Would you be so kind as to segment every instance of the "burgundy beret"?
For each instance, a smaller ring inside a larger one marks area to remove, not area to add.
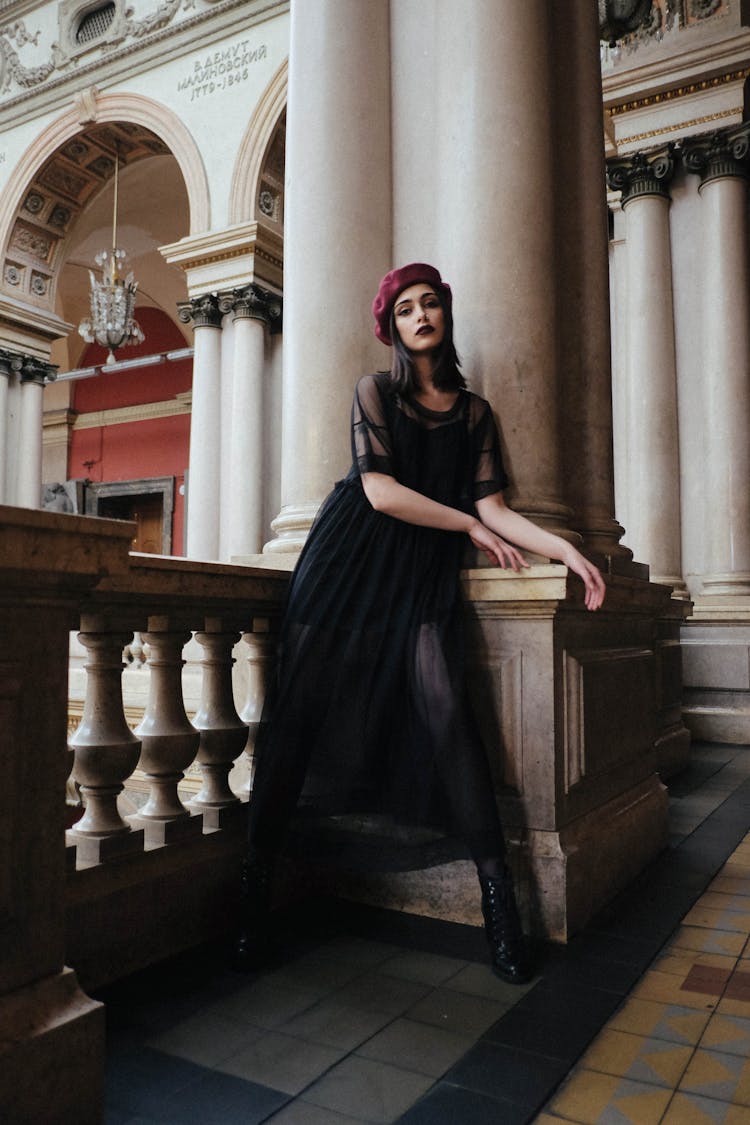
[[[442,279],[438,270],[429,264],[414,262],[388,272],[382,280],[372,306],[375,322],[375,334],[385,344],[391,347],[390,322],[392,310],[399,293],[410,286],[419,282],[425,283],[442,292],[447,308],[451,309],[452,297],[450,288]]]

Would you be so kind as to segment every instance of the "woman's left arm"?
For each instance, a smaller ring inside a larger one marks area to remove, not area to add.
[[[499,536],[522,548],[539,555],[558,560],[580,576],[585,585],[585,604],[588,610],[596,610],[602,605],[606,590],[603,578],[598,568],[587,560],[573,545],[560,537],[541,528],[508,507],[500,491],[475,502],[475,507],[481,522]]]

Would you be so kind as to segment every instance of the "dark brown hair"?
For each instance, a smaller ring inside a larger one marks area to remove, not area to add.
[[[466,382],[460,368],[460,360],[457,354],[453,340],[453,320],[451,307],[444,299],[438,287],[435,291],[443,312],[444,322],[444,335],[441,343],[436,350],[435,365],[432,378],[435,387],[440,390],[457,391],[466,387]],[[390,333],[393,350],[393,357],[390,374],[394,389],[405,397],[410,397],[414,392],[415,387],[414,368],[411,351],[403,344],[397,328],[394,303],[390,318]]]

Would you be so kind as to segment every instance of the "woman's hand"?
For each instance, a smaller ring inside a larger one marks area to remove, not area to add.
[[[576,550],[570,543],[561,560],[567,567],[579,575],[585,585],[585,605],[588,610],[597,610],[603,603],[606,591],[605,583],[599,569]]]
[[[468,533],[473,545],[482,552],[492,564],[505,568],[510,567],[517,572],[522,568],[527,568],[529,564],[517,549],[497,535],[477,519]]]

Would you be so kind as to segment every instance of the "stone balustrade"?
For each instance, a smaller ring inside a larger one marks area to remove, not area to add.
[[[3,783],[0,793],[0,1039],[10,1048],[0,1052],[0,1103],[12,1120],[45,1120],[45,1103],[54,1104],[61,1120],[100,1121],[103,1055],[103,1007],[81,992],[231,929],[244,840],[243,801],[227,784],[234,760],[252,751],[265,674],[289,574],[282,572],[130,554],[131,524],[0,506],[0,712],[3,728]],[[122,693],[123,652],[136,635],[147,661],[148,703],[135,731],[126,723]],[[81,721],[68,742],[68,647],[72,631],[85,649],[86,694]],[[186,716],[181,677],[184,645],[194,633],[203,653],[201,703],[192,724]],[[247,698],[238,715],[232,693],[232,647],[245,636],[251,674]],[[144,805],[133,814],[122,803],[123,788],[138,764],[150,790]],[[71,771],[84,801],[84,813],[65,834],[66,778]],[[197,760],[204,784],[193,800],[184,803],[179,788],[184,772]]]

